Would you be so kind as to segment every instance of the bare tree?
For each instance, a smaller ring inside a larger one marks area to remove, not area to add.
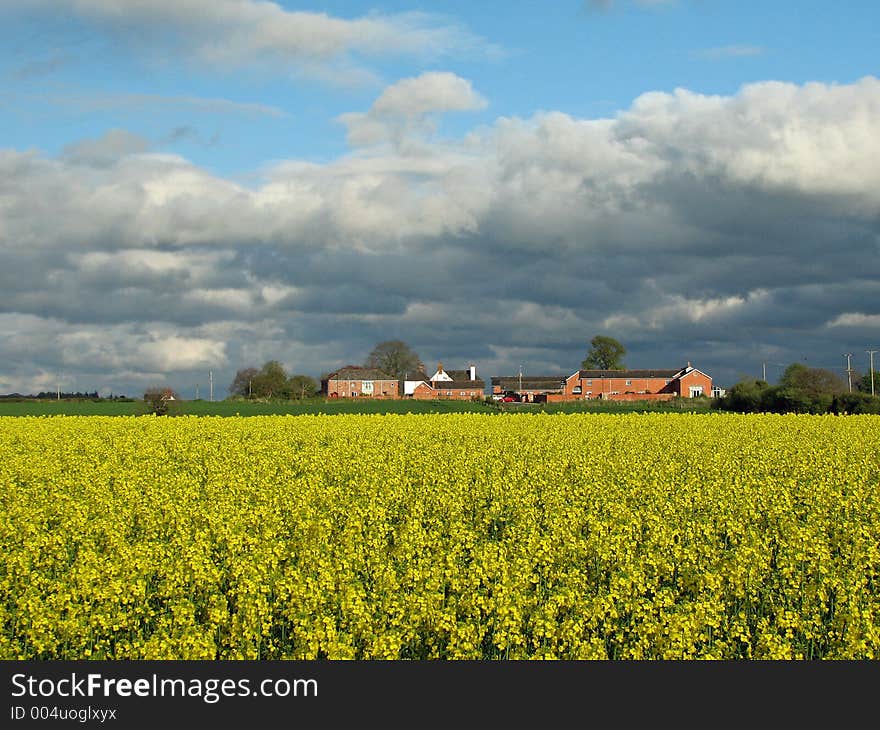
[[[408,344],[400,340],[390,340],[378,343],[369,355],[365,363],[365,367],[378,369],[398,379],[403,379],[406,373],[412,373],[424,370],[424,365],[417,354],[412,350]]]

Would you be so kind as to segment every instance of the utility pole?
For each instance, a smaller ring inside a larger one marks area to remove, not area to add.
[[[214,398],[213,397],[213,371],[209,371],[209,394],[210,392],[209,398],[210,402],[213,402]]]
[[[519,370],[519,387],[520,395],[522,395],[522,365],[520,365]]]
[[[248,398],[250,399],[252,396],[252,379],[249,379],[248,386]]]
[[[873,356],[879,350],[869,350],[865,352],[869,353],[870,361],[870,374],[871,392],[872,398],[875,394],[874,377],[874,373]]]
[[[762,379],[765,383],[766,381],[766,362],[765,362],[763,363],[762,364]]]
[[[852,392],[852,385],[851,372],[852,372],[850,360],[852,356],[852,353],[845,353],[843,356],[847,358],[847,368],[848,386],[849,392]]]
[[[197,383],[195,387],[195,399],[198,400],[199,400],[199,384]]]

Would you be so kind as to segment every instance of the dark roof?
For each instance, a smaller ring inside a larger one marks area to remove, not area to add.
[[[411,373],[405,373],[405,381],[428,381],[429,376],[422,371],[418,371]]]
[[[683,371],[680,369],[671,370],[666,369],[662,370],[580,370],[578,377],[582,379],[605,378],[673,378]]]
[[[329,374],[326,379],[329,380],[397,380],[392,376],[378,369],[350,365]]]
[[[470,380],[470,370],[449,370],[443,369],[445,374],[452,378],[452,381],[456,383],[468,383],[468,385],[463,387],[479,387],[481,388],[485,386],[485,381],[478,375],[475,380]],[[446,387],[444,384],[450,382],[438,380],[439,381],[434,381],[442,387]],[[453,387],[459,387],[458,385]]]
[[[432,381],[428,383],[436,390],[483,390],[485,386],[484,382],[480,378],[475,380]]]
[[[550,376],[528,376],[522,375],[522,390],[561,390],[566,379],[566,375]],[[520,388],[520,377],[516,375],[514,376],[496,376],[491,379],[492,385],[500,387],[505,390],[516,390]]]

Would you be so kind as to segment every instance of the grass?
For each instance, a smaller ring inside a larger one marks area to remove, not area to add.
[[[240,401],[178,401],[171,404],[170,415],[229,416],[371,414],[416,414],[469,412],[484,413],[615,413],[648,412],[707,412],[712,409],[710,399],[699,399],[662,402],[632,402],[584,401],[545,404],[515,403],[490,403],[448,400],[430,401],[409,400],[337,399],[313,398],[301,401],[268,403]],[[104,416],[121,416],[144,415],[149,411],[143,401],[123,402],[81,400],[31,401],[0,401],[0,416],[49,416],[53,415]]]
[[[495,412],[494,408],[485,404],[466,401],[435,401],[348,399],[330,400],[323,398],[314,398],[302,401],[266,403],[241,401],[178,401],[171,404],[170,415],[229,416],[332,414],[441,413],[474,412],[488,413]],[[144,415],[149,411],[143,401],[125,402],[95,401],[86,400],[48,401],[32,401],[0,402],[0,416],[45,416],[60,415],[99,416],[121,416]]]
[[[509,403],[501,404],[501,410],[508,412],[563,413],[643,413],[647,412],[678,413],[702,413],[712,411],[710,398],[681,399],[669,401],[608,401],[604,400],[576,401],[557,403]]]

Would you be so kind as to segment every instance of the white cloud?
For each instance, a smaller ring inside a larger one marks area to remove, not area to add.
[[[139,48],[145,35],[154,43],[164,37],[163,56],[169,52],[213,66],[231,67],[261,65],[267,72],[308,74],[341,81],[370,78],[370,74],[357,59],[402,54],[430,57],[475,52],[492,53],[492,46],[465,29],[436,15],[415,12],[390,15],[375,13],[352,19],[335,17],[325,13],[288,10],[276,3],[263,0],[32,0],[28,8],[72,13],[84,20],[99,24],[122,36],[135,48]]]
[[[831,328],[854,327],[868,327],[877,328],[880,332],[880,314],[866,314],[859,312],[846,312],[839,315],[832,320],[826,323],[826,326]]]
[[[126,93],[102,94],[85,93],[75,95],[53,94],[33,98],[40,98],[52,104],[69,107],[88,112],[102,112],[120,109],[126,110],[174,108],[190,108],[204,113],[219,114],[230,114],[282,118],[288,116],[286,112],[277,107],[260,103],[243,102],[220,98],[177,95],[143,94]]]
[[[417,77],[403,79],[386,88],[367,113],[350,113],[342,115],[339,120],[345,124],[348,130],[347,138],[350,145],[358,147],[391,141],[400,146],[407,137],[433,131],[433,118],[436,114],[448,112],[481,110],[487,106],[486,100],[475,91],[469,81],[449,72],[426,72]]]
[[[201,338],[190,338],[172,335],[139,344],[136,348],[136,353],[140,367],[165,372],[194,370],[199,368],[218,367],[226,365],[225,343]]]
[[[737,58],[756,57],[766,54],[766,49],[760,46],[748,45],[729,45],[725,46],[698,50],[694,52],[694,55],[700,58],[714,61],[732,58]]]

